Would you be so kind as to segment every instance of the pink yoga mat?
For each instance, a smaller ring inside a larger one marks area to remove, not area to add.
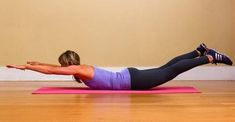
[[[33,91],[33,94],[168,94],[185,93],[200,93],[200,91],[199,91],[193,87],[177,86],[168,86],[164,87],[157,87],[153,89],[147,90],[93,90],[88,88],[82,87],[78,88],[80,87],[43,87],[35,91]]]

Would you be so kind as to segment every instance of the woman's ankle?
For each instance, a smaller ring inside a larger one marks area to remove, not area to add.
[[[213,56],[210,55],[206,55],[210,63],[213,63],[214,58],[213,60]]]

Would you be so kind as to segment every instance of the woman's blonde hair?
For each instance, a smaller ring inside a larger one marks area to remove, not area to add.
[[[61,65],[62,66],[78,65],[80,65],[80,59],[79,55],[75,52],[70,50],[68,50],[66,51],[60,55],[58,61],[59,59],[59,62]]]
[[[66,51],[59,56],[58,60],[62,67],[63,66],[78,65],[80,65],[80,57],[76,52],[69,50]],[[77,78],[79,77],[74,77],[74,78],[77,82],[81,83],[81,79]]]

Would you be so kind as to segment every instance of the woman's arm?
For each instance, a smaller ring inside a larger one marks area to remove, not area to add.
[[[27,64],[34,65],[38,65],[49,66],[60,67],[60,65],[53,64],[49,64],[36,61],[28,61]]]
[[[40,65],[31,65],[27,64],[25,65],[7,65],[8,68],[14,68],[23,70],[27,69],[38,72],[46,74],[50,74],[63,75],[74,75],[79,74],[79,71],[81,71],[80,68],[80,66],[70,65],[72,66],[64,67],[56,67],[52,66]]]

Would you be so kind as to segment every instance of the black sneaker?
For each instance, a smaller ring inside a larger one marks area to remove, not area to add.
[[[205,44],[203,43],[201,43],[197,48],[196,50],[200,52],[202,54],[199,56],[203,56],[206,55],[209,50]]]
[[[212,49],[209,49],[209,50],[207,54],[212,56],[213,58],[213,62],[212,63],[214,64],[221,63],[229,65],[232,65],[233,63],[229,57],[216,51]]]

